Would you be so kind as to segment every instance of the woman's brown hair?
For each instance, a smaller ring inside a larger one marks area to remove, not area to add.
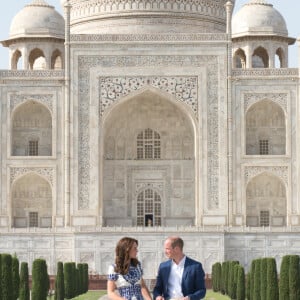
[[[129,255],[129,253],[135,242],[138,246],[138,242],[135,238],[125,237],[118,241],[115,251],[116,256],[115,259],[115,272],[124,275],[128,273],[131,264],[137,267],[138,261],[137,259],[131,259]]]

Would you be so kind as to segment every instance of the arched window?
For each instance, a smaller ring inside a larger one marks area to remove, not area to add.
[[[52,117],[48,109],[43,105],[35,101],[27,101],[15,109],[12,118],[12,143],[11,154],[14,156],[52,156]]]
[[[238,49],[235,53],[234,56],[233,65],[234,63],[233,67],[236,68],[240,68],[245,69],[246,67],[246,57],[245,53],[242,49]]]
[[[12,216],[13,222],[12,226],[17,228],[26,227],[52,227],[52,190],[50,184],[43,178],[39,175],[35,173],[29,173],[18,179],[14,183],[12,189]]]
[[[265,172],[254,177],[248,184],[246,188],[246,225],[255,227],[262,226],[286,226],[286,216],[287,212],[286,205],[287,201],[286,196],[286,189],[284,183],[276,176],[272,174]]]
[[[55,50],[52,55],[51,58],[51,69],[56,69],[54,70],[61,69],[63,68],[62,59],[62,55],[60,51],[59,50]]]
[[[20,50],[16,50],[13,54],[12,56],[11,63],[11,69],[14,70],[20,69],[21,63],[22,54]]]
[[[29,58],[29,62],[30,68],[31,70],[38,69],[46,69],[46,63],[45,56],[42,50],[35,48],[30,53]]]
[[[138,194],[137,201],[137,226],[160,226],[161,224],[161,198],[159,194],[155,191],[151,189],[146,189]]]
[[[161,157],[161,148],[160,135],[156,132],[149,128],[139,133],[137,137],[137,159],[160,159]]]
[[[269,56],[266,50],[262,47],[257,47],[259,48],[256,48],[253,54],[252,59],[252,68],[268,68],[269,66]]]
[[[277,104],[269,100],[262,100],[250,107],[246,115],[246,155],[286,155],[286,137],[285,114],[281,107]]]
[[[284,66],[284,53],[283,49],[279,48],[276,50],[275,59],[275,67],[278,68],[283,68]]]

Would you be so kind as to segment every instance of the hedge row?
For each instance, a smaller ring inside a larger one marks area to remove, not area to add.
[[[276,262],[274,258],[259,258],[252,261],[249,273],[245,276],[244,268],[236,261],[226,261],[222,263],[217,262],[212,267],[212,287],[215,292],[219,292],[228,295],[231,299],[242,300],[300,300],[300,259],[298,255],[288,255],[283,257],[280,269],[280,279],[279,281],[276,266]]]
[[[28,266],[27,262],[21,262],[20,274],[19,271],[19,261],[16,255],[12,256],[9,254],[4,253],[0,255],[0,300],[30,300],[29,277]],[[57,274],[55,282],[55,299],[58,300],[70,299],[87,292],[89,283],[88,270],[88,264],[85,263],[76,265],[74,262],[68,262],[63,265],[62,261],[57,263]],[[47,270],[47,265],[45,259],[37,259],[33,261],[32,268],[32,279],[31,300],[46,300],[49,292],[50,284],[49,276]]]

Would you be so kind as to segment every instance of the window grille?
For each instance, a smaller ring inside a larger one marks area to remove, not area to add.
[[[28,150],[29,156],[38,156],[38,141],[34,140],[30,141],[29,142],[29,152]]]
[[[269,211],[260,211],[260,226],[269,226],[270,224],[270,215]]]
[[[29,212],[29,227],[38,227],[38,212]]]
[[[259,151],[260,155],[268,155],[269,153],[269,141],[267,140],[260,140],[259,143]]]
[[[151,189],[147,189],[141,192],[140,192],[137,198],[137,226],[160,226],[161,224],[161,198],[159,194],[153,190]]]
[[[149,128],[139,133],[137,137],[137,159],[160,159],[161,157],[161,146],[160,135],[156,132]]]

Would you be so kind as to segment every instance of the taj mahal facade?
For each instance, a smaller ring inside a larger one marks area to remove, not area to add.
[[[212,263],[237,259],[247,270],[253,258],[269,256],[275,257],[279,266],[283,255],[300,253],[300,158],[300,154],[299,68],[288,68],[288,47],[297,41],[289,36],[285,20],[273,5],[264,0],[250,0],[233,16],[234,0],[62,0],[63,16],[44,0],[32,0],[12,20],[8,38],[0,43],[9,50],[9,70],[0,70],[1,165],[0,188],[0,253],[16,253],[20,260],[31,263],[35,258],[46,258],[50,274],[55,274],[57,261],[88,262],[90,273],[104,275],[114,259],[115,244],[122,236],[133,236],[139,240],[139,258],[143,264],[145,278],[154,278],[159,264],[164,258],[163,241],[168,235],[180,235],[185,241],[185,253],[202,262],[206,273],[211,273]]]

